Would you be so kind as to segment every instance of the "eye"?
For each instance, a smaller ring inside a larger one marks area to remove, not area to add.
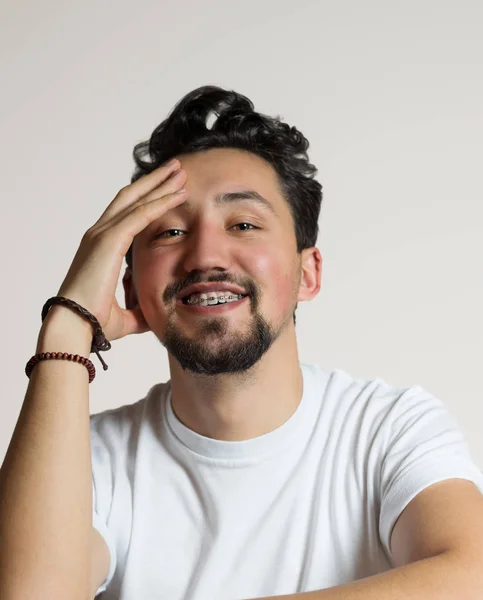
[[[240,223],[233,226],[234,227],[242,226],[247,225],[252,229],[259,229],[259,228],[249,223],[245,222],[241,223]],[[248,231],[251,229],[244,229],[241,231]]]
[[[172,232],[175,232],[182,233],[182,231],[178,229],[170,229],[163,231],[156,235],[155,238],[155,239],[162,238],[178,237],[177,235],[175,236],[166,236],[165,234]]]
[[[178,237],[184,233],[181,229],[169,229],[162,231],[154,237],[159,240],[159,238],[166,239],[170,239],[174,237]],[[247,231],[254,230],[259,228],[247,222],[244,222],[233,225],[232,228],[237,227],[243,227],[242,231]],[[173,235],[169,234],[173,233]]]

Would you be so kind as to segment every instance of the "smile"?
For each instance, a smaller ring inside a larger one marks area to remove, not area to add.
[[[224,302],[212,301],[211,304],[205,301],[207,303],[188,303],[183,300],[178,300],[176,304],[183,309],[196,314],[215,314],[228,312],[235,309],[245,303],[249,296],[231,295],[236,297],[235,299],[227,300]]]
[[[224,292],[195,293],[183,298],[182,300],[184,304],[208,306],[233,302],[242,299],[246,295],[233,293],[228,291]]]

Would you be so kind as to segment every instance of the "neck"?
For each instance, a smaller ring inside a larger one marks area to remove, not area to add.
[[[261,436],[283,425],[297,409],[302,397],[303,383],[298,354],[294,327],[291,323],[280,335],[260,360],[248,372],[210,376],[202,376],[183,370],[177,362],[169,354],[173,411],[184,425],[199,434],[214,439],[228,441],[241,441]]]

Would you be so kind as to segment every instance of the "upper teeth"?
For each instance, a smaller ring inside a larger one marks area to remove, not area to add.
[[[190,294],[186,299],[187,304],[213,305],[219,303],[232,302],[238,300],[243,297],[241,294],[235,294],[229,291],[213,291],[206,293],[196,293]]]

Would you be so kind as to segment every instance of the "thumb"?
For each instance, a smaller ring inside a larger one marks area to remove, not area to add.
[[[137,304],[136,307],[132,309],[122,309],[122,314],[124,326],[124,333],[123,337],[127,335],[145,333],[151,330],[145,319],[140,307]]]

